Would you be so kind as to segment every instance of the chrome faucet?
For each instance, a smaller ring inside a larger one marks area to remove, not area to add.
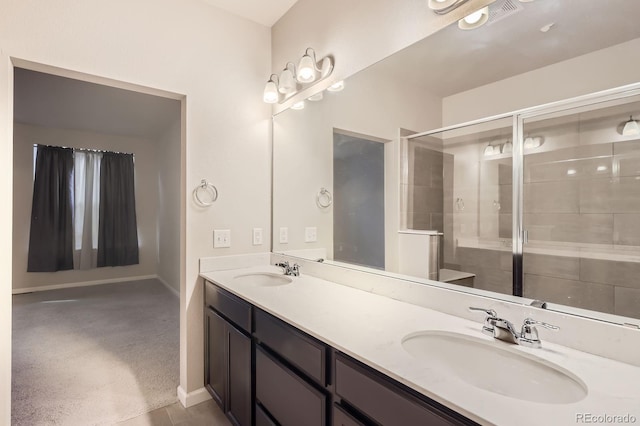
[[[483,325],[482,332],[499,340],[528,347],[541,348],[541,342],[538,335],[538,332],[535,326],[538,325],[551,330],[559,330],[559,327],[529,318],[526,318],[520,332],[517,332],[515,328],[511,322],[505,319],[498,317],[497,313],[492,309],[469,307],[469,311],[475,311],[484,312],[487,316]]]
[[[280,262],[275,264],[275,266],[282,267],[283,269],[284,275],[292,276],[296,276],[296,277],[300,275],[300,267],[301,266],[296,263],[292,265],[290,265],[288,261],[283,261],[285,262]]]

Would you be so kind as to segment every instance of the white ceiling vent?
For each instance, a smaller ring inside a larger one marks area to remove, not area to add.
[[[489,6],[489,15],[487,25],[491,25],[512,15],[524,10],[524,6],[520,2],[516,0],[502,0],[495,3]]]

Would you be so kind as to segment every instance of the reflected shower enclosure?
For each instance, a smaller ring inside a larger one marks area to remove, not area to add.
[[[640,96],[628,94],[612,100],[587,102],[553,112],[543,110],[519,114],[516,125],[512,116],[409,138],[404,141],[401,216],[406,229],[440,231],[444,233],[444,270],[463,272],[470,275],[470,279],[454,283],[505,294],[513,294],[558,304],[636,318],[640,317],[640,135],[623,132],[630,115],[640,116]]]

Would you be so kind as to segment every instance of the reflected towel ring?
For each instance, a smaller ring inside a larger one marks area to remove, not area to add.
[[[327,208],[331,206],[333,201],[331,192],[324,188],[324,187],[320,189],[320,190],[316,196],[316,201],[317,205],[321,208]]]
[[[216,187],[210,183],[206,179],[202,179],[200,184],[195,188],[193,192],[194,198],[197,204],[204,207],[208,207],[212,205],[216,201],[218,197],[218,191]],[[201,198],[201,194],[205,193],[209,195],[210,201],[205,201]]]

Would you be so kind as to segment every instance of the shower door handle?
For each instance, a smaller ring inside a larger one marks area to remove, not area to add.
[[[522,236],[523,244],[528,244],[528,230],[524,229],[522,232]]]

